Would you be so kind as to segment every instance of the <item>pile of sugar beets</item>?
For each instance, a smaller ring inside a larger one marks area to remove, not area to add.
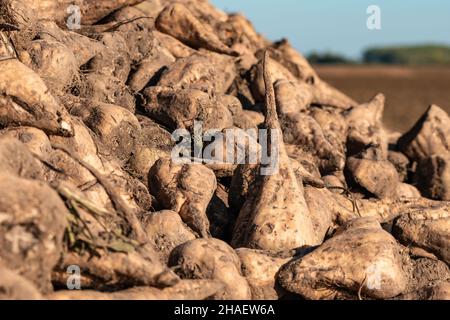
[[[450,299],[450,118],[440,107],[433,105],[413,128],[404,135],[383,128],[384,95],[380,94],[361,105],[321,80],[309,64],[285,39],[274,44],[258,34],[242,14],[226,14],[203,0],[38,0],[0,0],[0,299]],[[278,147],[278,170],[269,176],[260,174],[266,163],[237,164],[233,161],[203,163],[174,161],[172,131],[182,128],[192,133],[200,120],[203,132],[230,132],[244,139],[217,139],[205,144],[224,156],[239,150],[249,153],[257,138],[250,133],[260,129],[272,129],[268,135],[282,139],[268,141],[266,147]],[[67,29],[68,6],[78,4],[81,14],[81,28]]]

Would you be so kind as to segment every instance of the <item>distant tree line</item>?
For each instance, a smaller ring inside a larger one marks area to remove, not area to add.
[[[342,55],[330,52],[322,53],[313,52],[307,57],[310,62],[314,64],[348,64],[353,63],[355,62],[351,60]]]
[[[368,63],[397,64],[415,65],[424,64],[450,64],[450,47],[437,45],[425,45],[421,46],[397,47],[376,48],[372,48],[365,51],[363,55],[363,62]]]
[[[442,45],[421,45],[417,46],[405,46],[370,48],[364,51],[361,61],[357,61],[349,59],[342,55],[330,52],[322,53],[313,52],[308,56],[308,60],[312,63],[317,64],[352,64],[356,63],[375,64],[393,64],[414,65],[431,64],[450,65],[450,47]]]

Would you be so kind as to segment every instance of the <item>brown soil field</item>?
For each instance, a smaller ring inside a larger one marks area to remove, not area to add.
[[[359,102],[369,101],[376,93],[385,93],[387,100],[385,112],[385,124],[391,129],[403,131],[408,130],[426,110],[430,104],[436,104],[450,112],[450,67],[411,67],[389,66],[315,66],[321,77]]]

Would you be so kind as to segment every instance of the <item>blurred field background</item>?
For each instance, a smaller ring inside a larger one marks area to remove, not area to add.
[[[439,105],[450,113],[450,1],[434,0],[417,0],[403,1],[381,0],[345,0],[341,1],[329,0],[310,1],[306,0],[280,0],[276,3],[272,0],[210,0],[217,6],[228,12],[241,12],[250,19],[258,31],[272,40],[278,40],[285,37],[313,63],[322,77],[358,101],[363,103],[379,92],[386,94],[385,124],[390,128],[403,131],[408,129],[418,119],[431,103]],[[368,16],[366,10],[369,5],[378,5],[381,11],[382,29],[375,31],[367,30],[366,21]]]
[[[436,104],[450,112],[450,66],[441,65],[427,66],[403,66],[381,65],[315,65],[316,71],[326,80],[359,102],[365,102],[369,100],[376,94],[380,92],[386,94],[387,102],[385,110],[385,123],[388,128],[403,131],[408,130],[426,110],[431,103]]]
[[[385,93],[387,100],[385,112],[385,124],[391,129],[402,131],[408,130],[426,110],[430,104],[436,104],[450,112],[450,47],[442,45],[417,45],[415,46],[374,47],[366,49],[362,54],[362,58],[358,60],[352,60],[341,54],[329,52],[321,53],[314,52],[308,55],[308,59],[315,64],[315,68],[323,78],[352,97],[359,102],[366,102],[378,93]]]

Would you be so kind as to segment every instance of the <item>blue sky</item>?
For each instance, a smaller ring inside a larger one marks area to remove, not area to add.
[[[441,43],[450,45],[450,0],[444,0],[278,0],[209,0],[216,6],[228,12],[242,12],[252,21],[258,31],[272,40],[277,40],[284,37],[288,38],[296,48],[305,53],[315,50],[320,52],[329,51],[341,53],[357,59],[365,48],[375,45],[414,44],[425,43]],[[382,29],[374,31],[367,30],[366,23],[368,17],[366,10],[369,5],[378,5],[381,10]]]

